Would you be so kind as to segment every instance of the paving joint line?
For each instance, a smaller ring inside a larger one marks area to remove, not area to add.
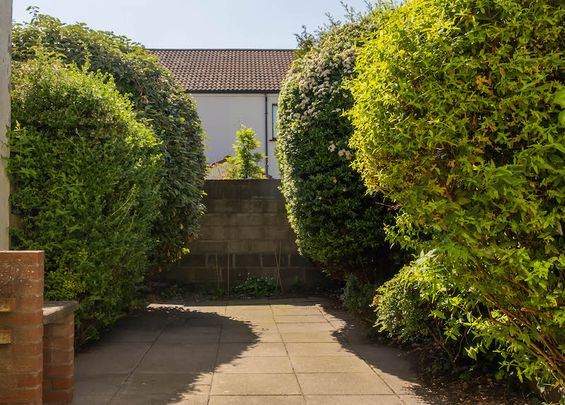
[[[218,366],[219,355],[224,327],[224,321],[220,325],[220,331],[217,344],[216,357],[214,363],[210,385],[210,388],[207,396],[206,405],[209,405],[211,400],[212,394],[212,389],[213,385],[216,375],[216,370]],[[223,305],[224,308],[223,315],[219,315],[223,318],[227,318],[227,305]]]
[[[108,405],[111,405],[114,400],[121,392],[125,385],[130,379],[133,374],[139,366],[144,359],[148,353],[159,339],[163,333],[166,325],[161,328],[159,333],[155,339],[151,343],[147,349],[143,354],[139,360],[121,383],[118,389],[112,396],[108,402]]]
[[[277,331],[280,337],[284,347],[287,358],[292,370],[292,373],[294,376],[300,391],[300,395],[305,403],[306,403],[306,398],[299,380],[295,369],[288,351],[287,344],[282,337],[282,335],[279,328],[279,324],[276,321],[274,311],[272,307],[272,304],[269,305]]]

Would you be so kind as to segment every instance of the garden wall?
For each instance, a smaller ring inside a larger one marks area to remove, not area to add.
[[[288,290],[301,286],[313,287],[325,281],[325,277],[319,269],[298,253],[295,243],[295,236],[291,229],[286,216],[283,197],[279,190],[280,180],[207,180],[205,187],[206,195],[205,202],[207,212],[202,219],[200,236],[190,247],[190,253],[170,269],[168,278],[175,281],[192,284],[210,284],[229,290],[246,278],[248,274],[256,276],[267,275],[277,279],[279,272],[283,290]]]
[[[66,405],[72,403],[74,383],[74,311],[79,307],[77,302],[43,302],[44,280],[44,254],[40,251],[0,251],[0,404],[45,405]]]
[[[1,158],[7,156],[6,142],[7,142],[6,134],[10,121],[10,103],[9,88],[10,66],[10,35],[12,20],[12,1],[0,1],[0,250],[8,249],[8,230],[9,208],[8,204],[9,190],[9,184],[6,172],[5,160]]]

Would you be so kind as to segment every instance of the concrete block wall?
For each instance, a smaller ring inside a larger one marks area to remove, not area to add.
[[[270,276],[280,280],[284,290],[298,286],[312,286],[324,280],[321,271],[298,253],[295,243],[296,238],[287,220],[283,197],[279,190],[280,180],[207,180],[205,188],[207,195],[205,201],[207,212],[202,219],[200,237],[190,245],[190,253],[172,267],[168,274],[168,278],[182,283],[215,285],[229,290],[246,278],[248,274],[255,276]]]

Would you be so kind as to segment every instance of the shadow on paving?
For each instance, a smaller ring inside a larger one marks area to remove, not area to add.
[[[527,399],[522,393],[509,391],[509,387],[484,385],[479,387],[456,381],[449,383],[447,378],[432,385],[423,383],[416,369],[417,360],[415,355],[396,347],[375,341],[375,331],[346,311],[337,308],[329,303],[322,306],[331,324],[336,328],[332,334],[341,345],[346,348],[353,354],[367,363],[404,402],[408,404],[450,405],[457,404],[493,405],[510,404],[518,404],[522,405],[537,403]]]
[[[79,405],[85,404],[92,405],[104,404],[121,405],[129,404],[144,405],[159,405],[183,403],[206,404],[214,370],[218,365],[232,361],[257,342],[257,336],[249,323],[232,319],[221,314],[224,307],[151,304],[147,309],[134,312],[118,322],[114,329],[99,342],[88,347],[76,357],[75,398],[73,403]],[[234,342],[223,348],[220,360],[218,354],[221,332],[234,337]]]
[[[324,311],[328,314],[328,318],[331,324],[337,328],[332,334],[339,343],[353,354],[367,363],[384,381],[391,389],[409,403],[441,405],[453,405],[453,398],[444,397],[432,391],[422,383],[415,366],[417,362],[414,356],[398,348],[375,341],[375,331],[346,311],[338,309],[331,305],[323,305]]]

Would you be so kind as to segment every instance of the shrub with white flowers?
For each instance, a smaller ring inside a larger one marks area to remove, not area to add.
[[[368,195],[359,175],[350,167],[355,155],[348,145],[353,130],[348,118],[343,115],[351,108],[353,100],[349,91],[344,88],[344,82],[352,77],[355,60],[354,46],[363,32],[372,28],[367,22],[354,21],[344,25],[335,25],[321,33],[315,44],[309,44],[309,49],[299,52],[283,85],[279,101],[279,135],[277,147],[277,155],[281,166],[282,186],[290,222],[297,236],[297,243],[302,253],[320,264],[333,275],[355,272],[370,280],[385,268],[390,268],[388,246],[384,240],[384,224],[390,216],[390,210],[379,194]]]

